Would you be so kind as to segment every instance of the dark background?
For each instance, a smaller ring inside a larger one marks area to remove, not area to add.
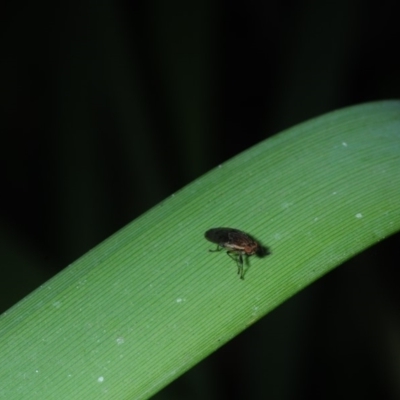
[[[1,160],[2,186],[0,224],[1,273],[0,306],[2,311],[137,216],[210,169],[280,130],[337,108],[368,101],[400,98],[399,19],[395,1],[341,0],[335,2],[303,1],[272,2],[184,1],[112,1],[76,0],[67,3],[15,2],[2,6],[0,73]],[[400,331],[398,281],[399,234],[365,252],[303,291],[158,394],[156,399],[365,399],[369,398],[400,399]]]

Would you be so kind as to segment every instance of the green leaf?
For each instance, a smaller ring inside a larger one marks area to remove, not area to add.
[[[88,253],[4,314],[0,320],[0,352],[2,359],[0,370],[0,398],[13,399],[73,398],[90,399],[147,398],[297,292],[359,252],[400,229],[400,101],[387,101],[361,105],[337,111],[296,126],[257,145],[198,179],[133,222]],[[210,253],[214,246],[203,238],[207,229],[220,226],[233,227],[252,234],[271,250],[271,254],[263,258],[250,257],[244,281],[239,279],[235,262],[222,252]]]

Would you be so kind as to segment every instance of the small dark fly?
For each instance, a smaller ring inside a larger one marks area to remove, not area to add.
[[[256,254],[260,251],[261,245],[251,236],[239,230],[231,228],[213,228],[205,232],[205,238],[211,242],[217,244],[217,250],[208,250],[212,252],[227,249],[227,254],[236,261],[238,268],[238,272],[240,279],[244,279],[243,256],[250,256]]]

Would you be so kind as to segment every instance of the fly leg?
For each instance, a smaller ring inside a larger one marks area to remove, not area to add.
[[[229,250],[231,251],[227,251],[228,256],[229,256],[237,263],[238,271],[238,275],[240,275],[240,279],[244,280],[244,276],[243,259],[243,255],[233,250]]]
[[[243,255],[241,254],[239,254],[238,261],[238,274],[240,275],[240,279],[244,280],[244,276],[243,259]]]
[[[216,252],[222,250],[222,247],[218,245],[217,244],[217,248],[215,250],[211,250],[210,248],[209,252]]]

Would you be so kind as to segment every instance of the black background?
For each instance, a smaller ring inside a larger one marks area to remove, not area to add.
[[[215,166],[282,129],[337,108],[368,101],[400,98],[399,18],[395,1],[292,1],[284,2],[152,1],[112,1],[76,0],[67,3],[13,2],[2,6],[0,71],[2,187],[0,225],[1,267],[0,306],[3,311],[57,272],[149,208]],[[400,388],[398,376],[400,332],[398,282],[399,235],[394,236],[350,261],[286,303],[154,397],[158,399],[261,399],[335,399],[400,398]]]

